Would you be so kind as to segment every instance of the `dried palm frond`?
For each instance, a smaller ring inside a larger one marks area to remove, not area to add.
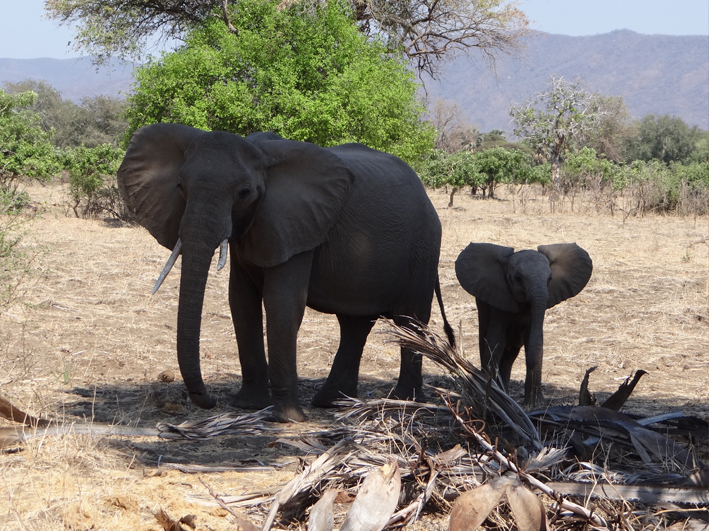
[[[327,474],[351,457],[352,453],[349,450],[345,455],[341,450],[348,447],[352,442],[347,440],[342,440],[333,447],[322,454],[310,465],[305,468],[302,473],[288,483],[274,498],[265,522],[262,529],[266,530],[270,529],[273,522],[279,509],[287,504],[292,502],[301,496],[307,496],[307,493],[316,485],[320,483]]]
[[[184,439],[195,440],[206,439],[225,434],[255,434],[268,429],[263,426],[261,422],[269,416],[271,407],[253,413],[242,415],[224,414],[197,421],[187,421],[179,424],[159,423],[156,426],[159,432],[159,437],[169,439]]]
[[[334,416],[338,420],[352,419],[363,420],[368,417],[380,415],[386,412],[392,412],[407,415],[413,418],[419,415],[449,414],[448,408],[434,404],[405,400],[390,399],[388,398],[364,401],[354,398],[348,397],[334,402],[334,405],[339,407],[340,411]]]
[[[417,331],[398,326],[389,320],[390,332],[394,337],[393,341],[422,355],[448,370],[460,383],[472,403],[468,405],[478,408],[483,405],[507,425],[528,444],[532,445],[535,450],[540,450],[542,446],[538,432],[527,415],[517,403],[489,377],[456,352],[450,343],[421,323],[416,323]]]

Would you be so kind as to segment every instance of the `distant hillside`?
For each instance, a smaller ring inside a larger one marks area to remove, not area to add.
[[[590,89],[609,95],[622,96],[632,117],[640,118],[648,114],[667,114],[678,116],[689,124],[709,130],[709,36],[695,36],[642,35],[628,30],[619,30],[606,34],[578,37],[539,33],[526,40],[526,46],[521,57],[498,60],[496,77],[482,64],[473,64],[465,57],[458,58],[446,66],[441,82],[426,81],[429,102],[440,98],[458,101],[467,114],[467,120],[485,132],[496,128],[512,131],[509,116],[510,105],[529,99],[533,93],[543,90],[549,74],[557,74],[571,80],[578,74],[586,81]]]
[[[524,101],[535,92],[542,90],[550,74],[558,74],[570,79],[578,75],[585,79],[591,90],[623,97],[632,116],[638,119],[649,113],[677,115],[689,124],[709,130],[709,36],[642,35],[628,30],[620,30],[605,34],[579,37],[537,33],[527,39],[525,48],[520,57],[502,59],[497,62],[497,77],[482,64],[474,64],[463,56],[446,65],[441,82],[427,81],[426,87],[430,103],[439,98],[458,101],[469,122],[482,130],[501,129],[510,132],[509,109],[512,103]],[[0,59],[0,85],[7,81],[17,82],[29,78],[44,79],[61,91],[64,97],[77,101],[84,96],[125,94],[133,81],[129,65],[118,63],[110,73],[104,67],[97,73],[89,58],[60,60],[47,58],[26,60]]]
[[[116,61],[112,68],[103,67],[97,72],[96,67],[92,65],[89,56],[71,59],[53,59],[49,58],[27,59],[10,59],[0,58],[0,86],[4,86],[5,82],[18,82],[27,79],[44,80],[61,92],[63,98],[78,102],[84,97],[104,94],[116,97],[124,97],[133,81],[132,72],[132,65]]]

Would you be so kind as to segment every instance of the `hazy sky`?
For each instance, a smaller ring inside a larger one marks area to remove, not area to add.
[[[628,29],[645,34],[694,35],[709,35],[709,0],[595,0],[519,0],[520,7],[532,22],[532,28],[551,33],[571,35],[590,35],[608,32],[617,29]],[[44,0],[0,0],[0,58],[36,58],[41,57],[68,58],[80,55],[67,44],[73,39],[71,30],[43,17]]]

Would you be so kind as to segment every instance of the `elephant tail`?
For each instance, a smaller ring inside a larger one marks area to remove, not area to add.
[[[452,328],[447,320],[441,293],[440,282],[438,276],[437,276],[435,288],[435,292],[441,313],[444,325],[444,330],[447,336],[449,342],[451,346],[455,350],[456,343],[454,333]]]

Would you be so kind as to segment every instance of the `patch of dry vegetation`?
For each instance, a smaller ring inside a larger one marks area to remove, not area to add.
[[[453,264],[459,252],[471,241],[496,243],[521,249],[562,242],[577,242],[594,260],[594,274],[582,294],[546,312],[543,390],[550,404],[574,403],[586,369],[594,364],[593,387],[603,399],[617,388],[619,379],[641,368],[649,372],[632,394],[624,411],[651,415],[677,409],[709,420],[709,248],[701,239],[709,236],[709,217],[598,215],[591,199],[575,198],[574,213],[565,205],[556,205],[554,214],[540,191],[500,189],[500,200],[481,201],[459,193],[456,208],[446,209],[446,192],[430,192],[443,223],[443,245],[439,270],[446,309],[468,359],[477,364],[477,320],[474,300],[457,284]],[[175,353],[175,330],[180,262],[155,296],[150,296],[151,287],[169,253],[143,229],[120,223],[77,219],[66,215],[66,189],[57,186],[29,188],[30,195],[43,212],[21,243],[28,252],[46,249],[34,264],[41,278],[31,291],[0,314],[0,393],[24,410],[69,424],[116,423],[153,427],[157,421],[177,422],[211,416],[186,402]],[[0,454],[0,530],[100,529],[159,529],[154,513],[162,508],[174,519],[194,513],[197,529],[230,529],[225,511],[216,505],[196,476],[170,470],[154,474],[159,463],[273,465],[271,472],[221,472],[203,476],[219,495],[236,495],[289,481],[298,473],[298,449],[266,446],[281,434],[328,429],[335,420],[331,410],[308,409],[309,423],[277,427],[279,434],[247,437],[225,436],[206,442],[158,441],[154,439],[77,435],[33,438],[22,452]],[[220,400],[218,411],[229,411],[228,398],[239,386],[239,365],[226,296],[228,272],[212,268],[208,282],[202,331],[202,368],[206,381]],[[307,403],[328,373],[339,340],[336,318],[307,310],[300,334],[298,366],[303,404]],[[398,348],[387,342],[386,325],[379,323],[364,349],[359,390],[361,398],[383,397],[392,387],[399,368]],[[521,402],[524,365],[520,358],[512,371],[512,395]],[[447,516],[427,515],[412,529],[447,529]],[[439,386],[447,381],[443,371],[424,361],[425,382]],[[442,323],[434,301],[432,329],[440,329]],[[256,522],[264,521],[263,508],[250,512]],[[700,458],[709,459],[708,447],[698,451]],[[179,377],[174,381],[162,374],[166,370]]]

